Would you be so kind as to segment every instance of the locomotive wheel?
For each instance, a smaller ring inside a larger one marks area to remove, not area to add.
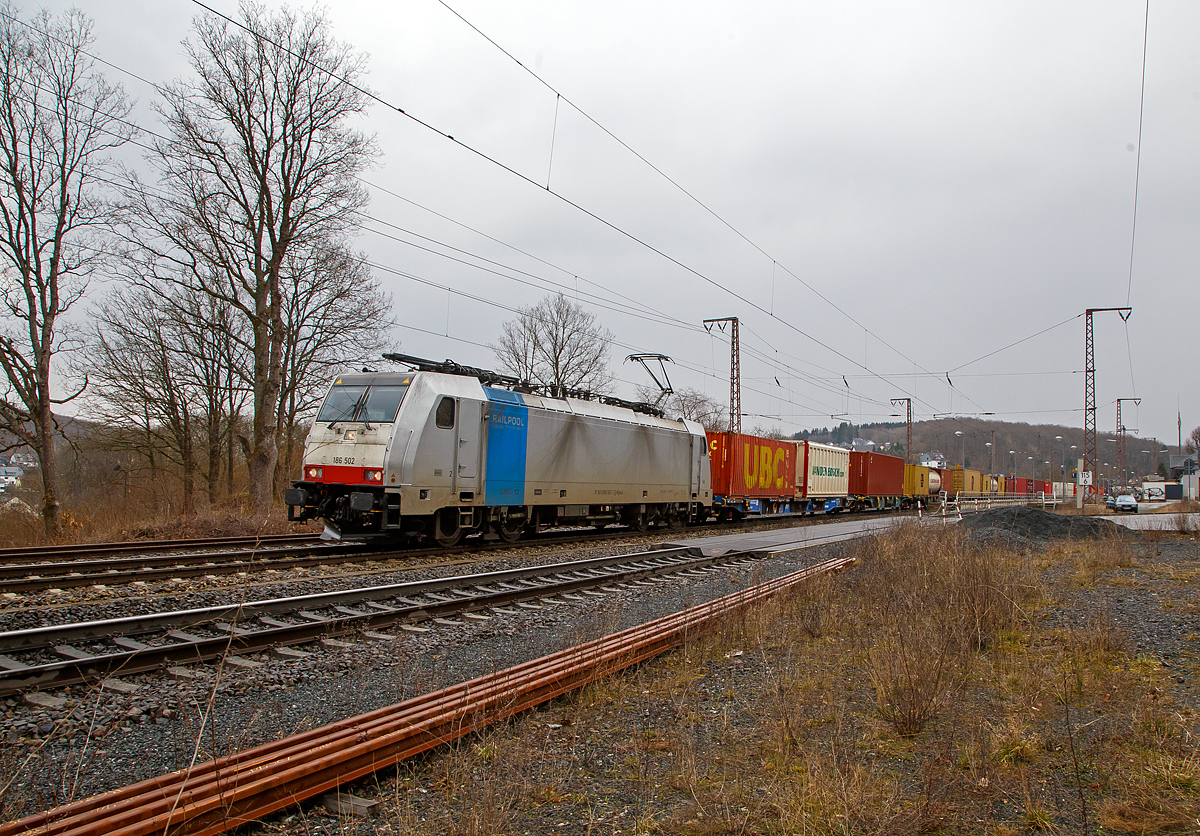
[[[458,521],[458,510],[454,508],[447,508],[439,512],[435,520],[434,537],[439,546],[447,549],[457,545],[463,537],[464,532]]]
[[[649,513],[644,511],[631,518],[631,524],[634,529],[639,532],[646,532],[649,528]]]
[[[496,524],[495,529],[499,537],[506,543],[513,543],[520,539],[524,530],[526,520],[512,517],[508,517],[503,519]]]
[[[681,514],[677,511],[673,510],[666,515],[666,523],[668,528],[672,530],[682,529],[685,525],[685,520]]]

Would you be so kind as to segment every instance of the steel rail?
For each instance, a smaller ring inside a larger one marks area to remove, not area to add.
[[[138,557],[133,558],[37,565],[0,566],[0,592],[25,593],[55,588],[60,589],[210,575],[233,574],[247,569],[280,568],[295,568],[347,562],[376,561],[477,553],[507,548],[557,545],[565,543],[614,539],[633,536],[655,536],[663,532],[614,531],[602,533],[570,534],[556,533],[542,534],[513,544],[498,540],[474,540],[452,548],[434,547],[406,547],[393,543],[347,540],[298,547]],[[68,572],[47,576],[30,577],[34,572]],[[205,562],[188,565],[177,565],[188,558]],[[333,559],[302,557],[297,555],[322,555]],[[245,558],[253,558],[249,567]],[[166,568],[138,568],[145,566]]]
[[[358,562],[389,558],[393,553],[349,543],[333,543],[269,549],[166,555],[46,564],[0,565],[0,592],[26,593],[55,588],[64,589],[96,585],[119,584],[175,578],[186,578],[283,567],[293,568],[350,562]]]
[[[454,575],[424,580],[260,600],[173,611],[25,629],[0,633],[0,653],[44,648],[68,642],[102,639],[118,636],[126,637],[223,621],[247,621],[261,616],[355,604],[466,587],[524,580],[549,574],[585,570],[638,561],[642,562],[681,555],[686,551],[681,548],[669,549],[494,571],[469,575]]]
[[[0,564],[32,563],[45,561],[47,557],[64,556],[93,556],[97,555],[163,551],[185,548],[220,548],[245,545],[277,545],[290,542],[303,543],[318,539],[319,535],[311,534],[284,534],[286,535],[236,536],[171,540],[125,541],[113,543],[98,543],[0,548]]]
[[[399,606],[374,605],[370,612],[355,612],[339,606],[340,617],[321,618],[309,615],[307,619],[293,624],[263,622],[250,628],[245,617],[219,627],[225,632],[213,637],[189,637],[158,645],[128,642],[136,647],[115,652],[81,656],[72,648],[57,645],[54,650],[71,654],[68,658],[44,664],[11,667],[0,671],[0,695],[35,687],[58,687],[83,682],[116,672],[127,674],[145,672],[173,664],[203,662],[218,659],[231,652],[252,652],[406,622],[412,623],[537,599],[554,603],[554,597],[598,586],[628,583],[658,575],[674,574],[716,565],[736,565],[750,557],[742,553],[717,556],[686,558],[672,552],[671,556],[614,562],[597,573],[579,572],[577,564],[543,567],[542,578],[553,573],[559,580],[516,587],[493,579],[491,584],[507,587],[498,591],[473,582],[485,575],[401,585],[413,596],[417,585],[457,591],[460,597],[418,602],[402,597]],[[0,639],[11,639],[14,646],[25,642],[24,648],[44,649],[64,635],[80,635],[80,628],[106,627],[103,621],[86,625],[66,625],[0,634]],[[524,575],[528,585],[528,569],[488,574],[516,579]],[[340,600],[346,593],[327,593],[302,599],[325,598]],[[292,600],[288,613],[304,606]],[[481,590],[470,594],[462,592],[464,586]],[[275,609],[282,601],[266,602]],[[559,566],[574,572],[570,577]],[[368,590],[376,601],[376,589]]]
[[[548,532],[525,538],[516,543],[473,538],[454,548],[404,546],[394,543],[354,540],[315,543],[290,548],[278,547],[233,551],[222,551],[44,563],[0,561],[0,592],[27,594],[48,590],[102,586],[107,587],[139,582],[224,575],[270,568],[278,569],[303,568],[331,564],[418,558],[433,555],[470,554],[508,548],[604,540],[635,536],[660,536],[669,532],[662,530],[639,532],[632,530],[578,533]],[[802,528],[817,527],[834,520],[822,517],[808,518],[780,515],[770,515],[721,524],[722,528],[781,520],[800,521]],[[158,552],[192,543],[214,546],[215,541],[157,541]],[[30,561],[58,553],[57,547],[41,547],[45,551],[27,556]],[[138,543],[110,544],[121,552],[137,551]],[[296,540],[301,543],[313,539],[305,535]],[[278,535],[279,540],[296,535]],[[256,542],[268,543],[268,537]],[[232,541],[246,538],[225,538]]]
[[[180,834],[218,834],[255,820],[472,732],[653,657],[712,630],[723,619],[817,575],[845,568],[853,559],[840,557],[632,628],[487,675],[320,728],[67,805],[0,826],[0,836],[31,832],[57,836]]]

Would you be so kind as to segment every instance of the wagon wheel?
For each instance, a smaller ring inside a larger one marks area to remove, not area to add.
[[[440,511],[435,518],[434,537],[440,547],[449,548],[456,546],[463,537],[464,532],[459,522],[458,508],[445,508]]]

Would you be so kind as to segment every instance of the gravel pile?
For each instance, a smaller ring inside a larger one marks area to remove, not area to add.
[[[960,524],[974,542],[1007,547],[1021,552],[1038,550],[1053,540],[1065,539],[1076,540],[1094,540],[1109,537],[1137,536],[1134,532],[1110,521],[1094,517],[1055,514],[1022,505],[988,510],[980,513],[966,516]]]

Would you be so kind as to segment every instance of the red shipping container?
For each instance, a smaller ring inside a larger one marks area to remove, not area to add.
[[[904,491],[904,459],[879,453],[850,451],[849,493],[855,496],[902,496]]]
[[[1010,493],[1018,495],[1027,494],[1031,489],[1030,480],[1023,477],[1015,477],[1009,481],[1012,486]]]
[[[710,466],[714,495],[734,499],[773,498],[794,498],[796,487],[796,443],[727,432],[706,434],[709,446]]]
[[[1049,482],[1046,480],[1034,480],[1034,493],[1042,493],[1049,494]]]

